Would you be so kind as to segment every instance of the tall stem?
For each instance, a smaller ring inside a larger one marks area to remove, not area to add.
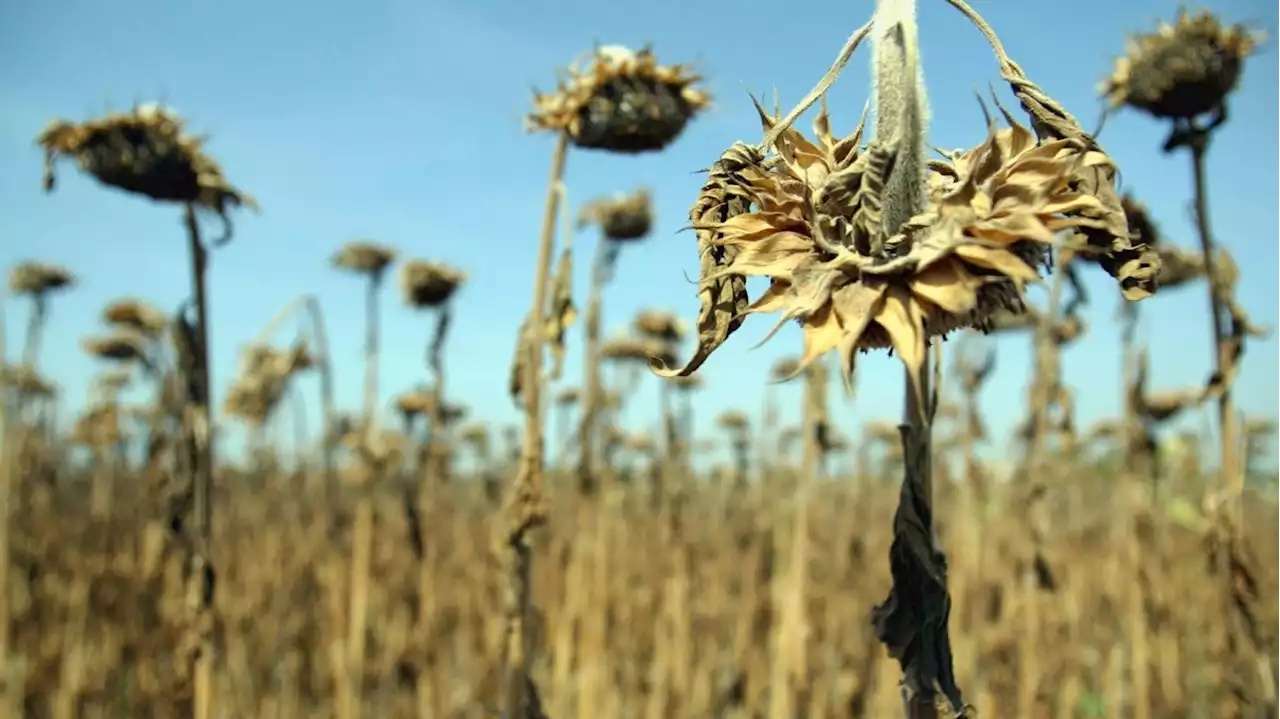
[[[544,330],[548,280],[565,165],[569,144],[567,135],[560,133],[553,151],[547,197],[535,270],[527,335],[524,339],[526,355],[524,386],[524,433],[520,465],[508,498],[506,575],[504,660],[502,719],[522,719],[533,697],[529,694],[532,684],[529,674],[532,646],[532,593],[531,580],[532,548],[527,534],[545,521],[547,511],[542,479],[545,449],[541,423],[542,364],[545,334]]]
[[[372,437],[379,391],[379,318],[378,303],[382,280],[382,273],[380,271],[370,276],[366,286],[365,309],[366,322],[365,333],[365,365],[363,411],[366,438]]]
[[[192,286],[196,305],[196,334],[199,345],[196,360],[200,400],[198,429],[195,433],[197,451],[193,498],[195,532],[189,594],[199,638],[198,648],[194,657],[194,719],[214,719],[212,629],[214,563],[212,557],[212,509],[215,456],[215,430],[212,418],[212,409],[208,309],[206,282],[206,252],[202,242],[194,205],[186,204],[184,218],[188,236]]]
[[[1195,215],[1198,233],[1208,278],[1212,322],[1215,344],[1215,375],[1223,381],[1218,400],[1221,451],[1220,466],[1220,484],[1226,493],[1227,543],[1224,557],[1218,558],[1217,564],[1222,568],[1226,603],[1234,610],[1230,634],[1241,633],[1253,646],[1253,661],[1258,670],[1260,702],[1274,709],[1277,692],[1277,680],[1270,654],[1260,646],[1256,633],[1242,626],[1245,622],[1239,613],[1240,598],[1232,565],[1236,560],[1236,546],[1243,521],[1242,503],[1246,476],[1242,464],[1239,423],[1232,396],[1234,348],[1226,326],[1228,293],[1232,290],[1224,281],[1216,262],[1216,246],[1211,230],[1208,205],[1206,155],[1213,131],[1226,120],[1224,109],[1208,126],[1202,126],[1192,119],[1182,138],[1192,154]],[[1232,654],[1240,640],[1232,635],[1229,640]],[[1180,132],[1176,130],[1166,147],[1173,145]]]
[[[598,241],[591,269],[591,277],[585,324],[584,361],[585,385],[581,401],[579,432],[578,487],[581,494],[591,494],[596,488],[596,437],[598,430],[601,398],[600,357],[599,352],[601,329],[602,295],[607,276],[606,260],[610,255],[607,245],[608,239],[602,235]]]

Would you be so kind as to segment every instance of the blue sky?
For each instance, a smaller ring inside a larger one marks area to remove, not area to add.
[[[446,261],[469,271],[448,351],[453,394],[482,419],[508,423],[518,416],[504,392],[514,333],[527,305],[552,139],[521,133],[532,86],[552,87],[555,69],[598,42],[637,46],[650,40],[666,62],[695,62],[717,102],[664,154],[634,158],[580,152],[570,155],[566,179],[571,203],[643,184],[654,190],[659,222],[649,241],[626,252],[607,301],[606,325],[620,327],[641,307],[664,307],[695,318],[693,234],[680,232],[701,180],[695,173],[735,140],[757,141],[761,132],[747,93],[779,93],[789,107],[823,74],[848,33],[867,19],[873,3],[812,2],[779,16],[776,3],[740,0],[731,13],[680,0],[650,0],[642,5],[562,0],[535,3],[386,0],[300,3],[229,0],[216,4],[153,0],[122,3],[0,0],[0,267],[31,257],[61,263],[80,275],[79,289],[56,300],[43,354],[45,370],[65,387],[68,402],[78,405],[94,365],[78,350],[77,337],[94,330],[98,309],[110,298],[133,294],[173,308],[187,291],[180,210],[100,188],[66,163],[53,196],[40,192],[41,156],[31,142],[45,121],[56,116],[78,119],[158,98],[182,111],[237,184],[259,197],[264,214],[237,216],[238,236],[211,261],[216,383],[225,388],[239,348],[283,305],[300,293],[316,292],[322,301],[339,376],[338,401],[347,408],[359,407],[362,283],[328,268],[327,257],[349,237],[369,237],[396,247],[406,256]],[[1213,221],[1218,237],[1232,246],[1243,269],[1241,296],[1259,323],[1277,325],[1277,174],[1267,158],[1276,156],[1277,63],[1272,45],[1250,61],[1210,160]],[[1174,0],[1078,0],[1067,10],[1042,3],[975,1],[1030,77],[1091,127],[1100,108],[1093,91],[1131,30],[1146,30],[1178,9]],[[996,61],[980,34],[941,0],[921,0],[925,71],[933,108],[932,144],[967,148],[982,138],[984,124],[973,94],[999,81]],[[1101,140],[1122,166],[1124,182],[1139,194],[1175,242],[1193,243],[1188,158],[1158,154],[1165,128],[1131,112],[1110,119]],[[1198,286],[1145,302],[1142,336],[1151,348],[1155,386],[1184,386],[1203,380],[1210,366],[1205,293]],[[1113,413],[1119,404],[1118,345],[1109,277],[1093,272],[1092,331],[1067,356],[1066,379],[1075,389],[1082,423]],[[742,402],[741,386],[756,387],[774,358],[798,351],[798,332],[789,328],[760,349],[750,350],[771,324],[755,317],[707,364],[701,418]],[[423,347],[430,325],[385,294],[383,390],[387,396],[424,378]],[[984,398],[993,430],[1002,436],[1023,411],[1028,339],[999,340],[999,369]],[[876,356],[861,363],[858,401],[836,405],[842,425],[897,416],[900,374],[890,359]],[[1277,339],[1253,344],[1237,392],[1246,413],[1277,414]],[[849,132],[867,96],[868,54],[862,48],[829,96],[835,130]],[[1228,19],[1252,21],[1275,35],[1277,8],[1261,0],[1237,0],[1209,4]],[[9,351],[16,352],[26,308],[5,299]],[[580,296],[594,236],[578,235]],[[580,347],[575,334],[567,371],[576,377]],[[758,410],[756,390],[742,409]]]

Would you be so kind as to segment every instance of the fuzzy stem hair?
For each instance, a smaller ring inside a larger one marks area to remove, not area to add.
[[[907,221],[927,207],[925,140],[929,116],[927,99],[920,62],[915,0],[878,0],[872,28],[873,58],[872,77],[876,117],[875,137],[893,156],[883,198],[883,231],[891,237]]]

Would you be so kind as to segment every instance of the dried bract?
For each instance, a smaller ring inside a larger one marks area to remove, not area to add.
[[[70,288],[74,283],[74,276],[68,271],[58,266],[39,262],[28,261],[20,263],[11,269],[8,279],[8,288],[11,293],[35,296],[45,294],[51,291]]]
[[[140,300],[129,298],[114,300],[104,308],[102,315],[103,322],[110,326],[131,330],[149,338],[157,337],[167,326],[168,318],[162,311]]]
[[[150,102],[125,113],[112,113],[100,119],[77,123],[60,119],[52,122],[38,135],[37,144],[45,150],[45,189],[50,192],[55,186],[54,163],[60,156],[72,157],[80,168],[104,184],[161,201],[191,203],[213,211],[226,220],[228,209],[242,205],[256,210],[256,200],[229,183],[218,163],[203,150],[204,137],[186,134],[183,119],[174,110]]]
[[[400,272],[401,289],[405,304],[414,308],[431,308],[438,307],[448,302],[459,288],[466,282],[467,276],[465,272],[441,263],[436,263],[420,260],[411,260],[403,265]]]
[[[336,268],[360,274],[379,275],[393,262],[396,256],[395,250],[389,247],[365,241],[352,241],[340,248],[331,258],[331,264]]]
[[[578,223],[579,228],[592,224],[598,226],[608,240],[619,242],[630,242],[644,238],[650,233],[654,219],[650,192],[645,188],[640,188],[629,194],[620,193],[612,197],[594,200],[586,204],[580,211]]]
[[[1162,21],[1154,33],[1136,35],[1128,41],[1125,55],[1117,60],[1112,73],[1102,84],[1099,90],[1113,107],[1127,105],[1161,119],[1186,120],[1207,113],[1220,111],[1226,98],[1238,83],[1244,59],[1254,52],[1261,38],[1260,34],[1242,25],[1224,27],[1211,12],[1205,11],[1192,15],[1182,8],[1173,26]]]
[[[1206,276],[1206,267],[1203,253],[1183,248],[1166,245],[1158,248],[1161,259],[1161,269],[1157,277],[1158,285],[1163,289],[1169,289],[1191,283]]]
[[[677,138],[691,118],[710,104],[710,95],[694,86],[702,79],[682,65],[662,66],[648,47],[635,51],[619,46],[606,46],[596,50],[585,68],[576,63],[567,69],[554,92],[534,94],[534,110],[526,119],[526,130],[564,132],[575,147],[623,153],[636,153],[661,150]]]

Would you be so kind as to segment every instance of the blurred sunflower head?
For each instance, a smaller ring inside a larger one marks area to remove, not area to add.
[[[418,260],[412,260],[403,265],[401,271],[401,289],[405,303],[410,307],[422,309],[440,307],[447,303],[467,280],[466,272],[444,264]]]
[[[1161,21],[1155,32],[1136,35],[1127,42],[1126,54],[1116,60],[1112,73],[1098,89],[1112,107],[1127,105],[1161,119],[1187,119],[1219,110],[1228,95],[1238,83],[1244,59],[1254,52],[1262,38],[1261,34],[1242,25],[1224,27],[1213,13],[1205,11],[1192,15],[1184,9],[1180,10],[1174,25]]]
[[[592,224],[599,226],[606,239],[617,242],[631,242],[643,239],[649,234],[653,223],[653,216],[651,195],[647,188],[640,187],[631,193],[619,193],[611,197],[594,200],[586,204],[580,211],[578,223],[579,228]]]
[[[48,192],[55,187],[54,163],[60,157],[72,157],[81,169],[106,185],[161,201],[189,203],[214,211],[225,220],[229,209],[242,205],[257,210],[257,203],[252,197],[230,184],[221,167],[203,148],[205,137],[186,133],[184,119],[175,111],[157,103],[146,103],[124,113],[111,113],[102,118],[79,123],[61,119],[51,121],[35,140],[45,153],[44,185]]]
[[[631,154],[662,150],[679,136],[690,119],[710,104],[709,94],[695,87],[701,78],[682,65],[661,66],[648,46],[637,51],[615,45],[597,48],[584,68],[575,63],[564,72],[555,92],[534,94],[534,111],[526,119],[527,130],[563,132],[575,147]]]

